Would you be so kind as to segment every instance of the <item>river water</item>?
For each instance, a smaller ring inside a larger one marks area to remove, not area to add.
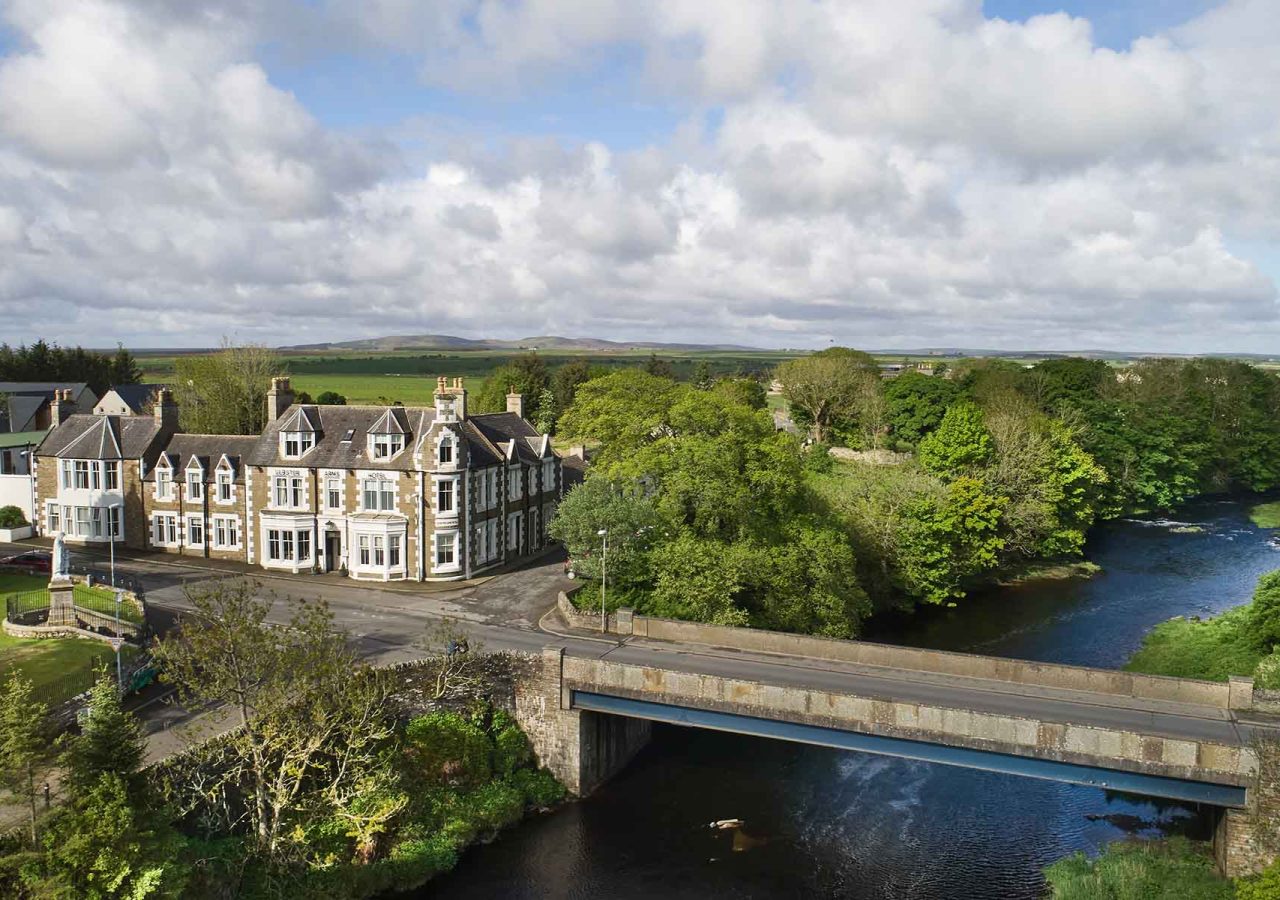
[[[417,896],[425,898],[818,898],[1035,898],[1043,896],[1042,866],[1075,850],[1093,851],[1130,833],[1149,837],[1178,832],[1207,838],[1207,818],[1191,806],[1112,796],[1101,790],[869,755],[663,726],[631,766],[590,798],[512,829],[491,844],[468,851],[454,872],[429,884]],[[1086,555],[1105,570],[1092,580],[1042,583],[995,590],[962,601],[958,608],[873,624],[868,638],[919,646],[1108,668],[1121,666],[1151,626],[1174,615],[1210,615],[1247,601],[1258,575],[1280,566],[1280,551],[1248,519],[1249,500],[1201,502],[1168,519],[1117,521],[1095,529]],[[739,831],[711,831],[709,821],[740,817],[747,824]]]

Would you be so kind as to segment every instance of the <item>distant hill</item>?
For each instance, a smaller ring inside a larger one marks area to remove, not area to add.
[[[524,350],[591,351],[600,352],[634,350],[677,351],[758,351],[762,348],[727,344],[713,345],[649,342],[617,342],[593,338],[572,338],[557,336],[534,336],[514,340],[470,339],[448,335],[426,334],[422,335],[396,335],[348,341],[285,346],[278,349],[289,351],[361,350],[374,351],[413,350]]]

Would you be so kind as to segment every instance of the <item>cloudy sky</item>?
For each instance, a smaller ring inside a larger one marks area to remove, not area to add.
[[[42,337],[89,346],[212,346],[222,337],[279,344],[425,331],[497,338],[549,334],[785,346],[943,346],[1280,352],[1280,20],[1274,0],[430,0],[0,0],[0,339],[13,343]]]

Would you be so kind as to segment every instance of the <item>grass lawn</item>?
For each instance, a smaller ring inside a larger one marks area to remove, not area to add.
[[[11,593],[41,590],[47,589],[49,584],[49,576],[44,576],[17,574],[0,574],[0,598]]]
[[[16,638],[0,633],[0,677],[7,678],[11,670],[16,669],[32,682],[37,696],[52,706],[90,687],[94,677],[95,663],[114,666],[114,654],[108,643],[87,639],[74,638],[58,639],[32,639]],[[121,651],[126,661],[137,651],[127,645]]]
[[[1263,528],[1280,528],[1280,501],[1271,502],[1255,505],[1250,512],[1250,518],[1256,526]]]

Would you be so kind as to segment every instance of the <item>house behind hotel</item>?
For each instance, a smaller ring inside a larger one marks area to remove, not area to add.
[[[177,410],[167,389],[159,387],[151,415],[80,414],[61,409],[62,418],[38,448],[37,503],[41,533],[62,532],[70,542],[107,543],[112,536],[127,547],[233,560],[289,572],[344,571],[353,578],[372,580],[443,580],[463,578],[541,551],[563,487],[562,465],[548,438],[523,418],[523,397],[509,394],[505,413],[470,415],[461,379],[438,379],[432,407],[336,406],[296,403],[287,378],[275,378],[267,397],[267,426],[260,436],[190,435],[178,430]]]

